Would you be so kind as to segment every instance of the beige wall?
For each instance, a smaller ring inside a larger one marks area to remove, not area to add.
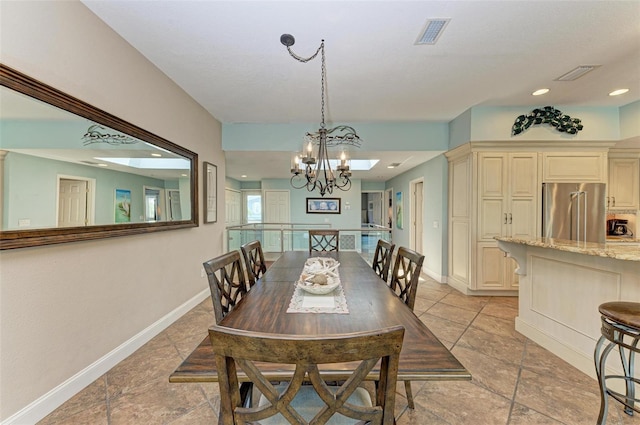
[[[224,216],[220,216],[217,223],[190,229],[53,246],[0,252],[0,421],[4,421],[112,351],[207,288],[206,280],[199,276],[202,261],[221,253]],[[200,163],[207,161],[217,164],[219,175],[225,176],[220,124],[142,56],[81,4],[75,1],[37,2],[4,2],[0,2],[0,58],[3,63],[130,122],[198,153]],[[219,179],[218,193],[224,193],[224,179]],[[219,197],[218,211],[223,212],[223,198]]]

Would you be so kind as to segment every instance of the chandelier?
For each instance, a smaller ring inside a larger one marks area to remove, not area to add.
[[[342,125],[327,129],[325,123],[325,97],[326,75],[324,40],[322,40],[320,46],[314,54],[308,58],[300,57],[291,50],[291,46],[296,42],[291,34],[283,34],[280,39],[281,43],[286,46],[290,55],[299,62],[305,63],[310,61],[321,54],[321,121],[319,130],[315,133],[307,133],[304,137],[304,151],[299,158],[296,154],[291,170],[291,185],[297,189],[305,188],[310,192],[318,189],[321,196],[332,193],[335,188],[346,192],[351,186],[351,173],[344,149],[349,146],[360,147],[360,139],[355,130],[351,126]],[[339,162],[333,171],[329,158],[328,148],[343,146]],[[313,145],[317,146],[317,154],[314,158]]]

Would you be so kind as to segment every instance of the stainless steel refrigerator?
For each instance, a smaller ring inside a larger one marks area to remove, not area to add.
[[[605,199],[607,186],[603,183],[543,183],[542,200],[543,213],[542,232],[543,237],[600,243],[605,243],[606,218]]]

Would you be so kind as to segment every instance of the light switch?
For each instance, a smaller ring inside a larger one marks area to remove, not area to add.
[[[19,219],[18,223],[18,227],[29,227],[30,225],[30,219]]]
[[[439,222],[437,221],[433,221],[433,228],[438,228],[439,226]]]

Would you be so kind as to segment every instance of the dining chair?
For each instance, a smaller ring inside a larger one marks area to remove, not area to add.
[[[213,305],[216,323],[219,323],[237,304],[248,291],[247,283],[243,269],[241,257],[239,251],[234,251],[222,255],[203,263],[208,279]]]
[[[241,250],[244,258],[247,275],[250,287],[254,285],[257,280],[266,272],[267,268],[260,240],[254,240],[241,246]]]
[[[425,257],[413,250],[403,247],[399,247],[393,269],[390,277],[389,286],[394,293],[413,311],[421,269]],[[412,395],[411,384],[409,380],[404,381],[408,405],[411,410],[415,408]]]
[[[309,252],[339,252],[339,230],[330,230],[318,229],[316,230],[309,230]]]
[[[404,327],[398,326],[372,331],[335,335],[297,335],[265,334],[214,325],[209,330],[219,376],[220,398],[220,424],[235,425],[258,422],[263,425],[290,423],[294,424],[325,423],[330,419],[332,424],[345,424],[366,423],[390,425],[394,423],[394,410],[399,354],[403,344]],[[262,394],[256,407],[244,407],[239,405],[241,397],[238,385],[237,366]],[[264,376],[256,362],[265,362],[291,365],[292,374],[288,381],[281,381],[274,385],[272,379]],[[330,377],[343,379],[341,386],[330,386],[325,383],[326,376],[321,375],[319,364],[355,362],[353,371],[341,371]],[[360,386],[380,360],[378,384],[375,393],[375,400],[371,400],[369,392]]]
[[[379,239],[376,248],[373,260],[372,265],[373,270],[386,282],[388,279],[388,275],[394,249],[396,245],[382,239]]]

